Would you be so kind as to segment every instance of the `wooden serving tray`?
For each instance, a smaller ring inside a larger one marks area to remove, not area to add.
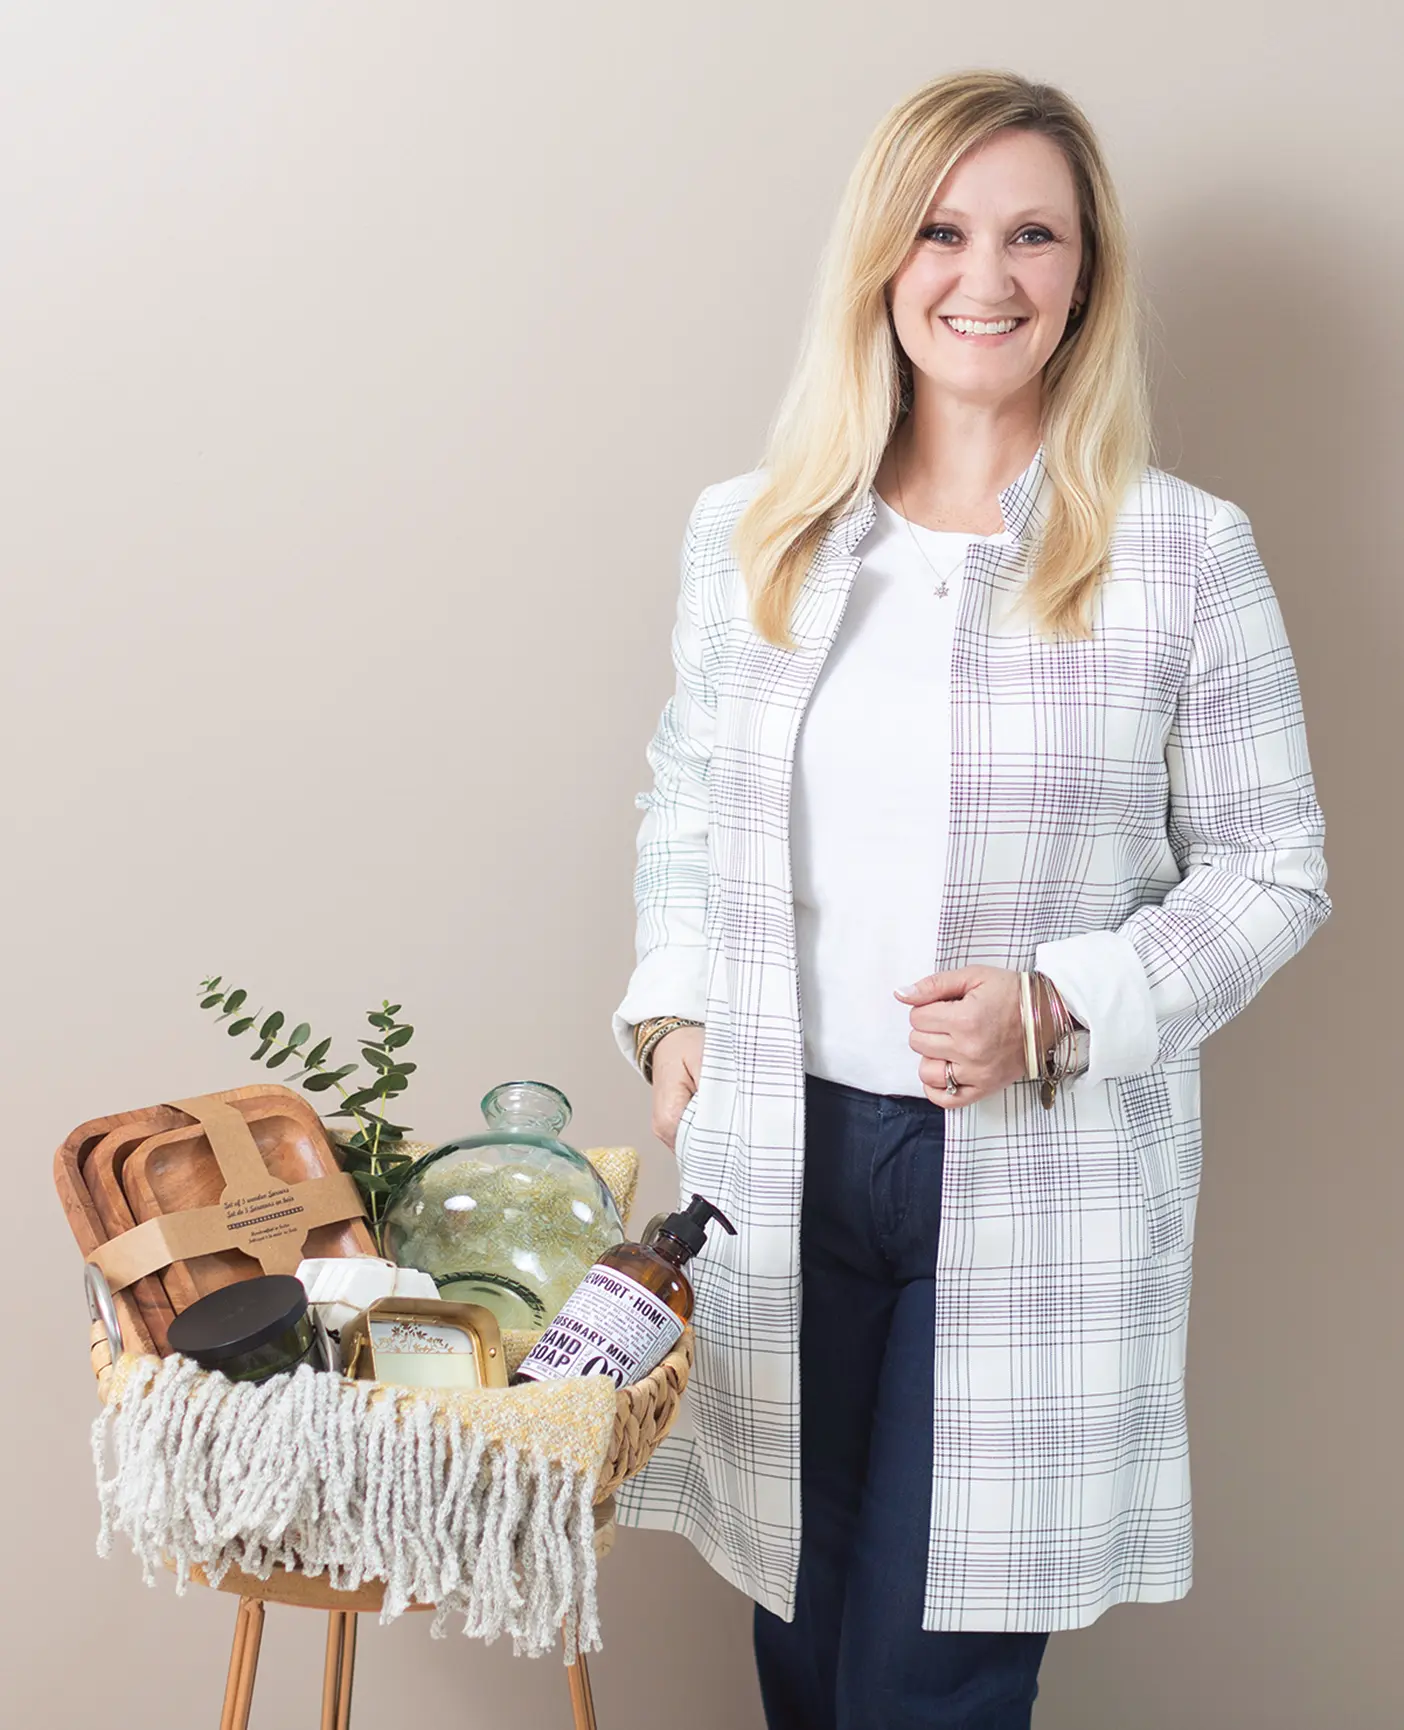
[[[128,1154],[121,1172],[121,1185],[136,1222],[200,1207],[218,1205],[226,1182],[201,1125],[189,1123],[146,1138]],[[340,1168],[319,1118],[309,1105],[294,1096],[261,1101],[250,1099],[237,1102],[271,1175],[291,1184],[335,1173]],[[257,1260],[233,1248],[171,1263],[159,1276],[172,1309],[177,1313],[210,1292],[235,1281],[257,1277],[263,1272]],[[348,1220],[314,1228],[308,1234],[302,1252],[305,1257],[371,1255],[377,1253],[368,1227],[360,1220]]]
[[[81,1175],[80,1156],[103,1138],[101,1132],[84,1136],[80,1128],[56,1150],[54,1165],[55,1185],[72,1233],[85,1260],[107,1240],[107,1233]],[[150,1354],[156,1349],[133,1292],[125,1289],[115,1294],[114,1299],[126,1349]]]
[[[108,1240],[137,1225],[121,1183],[121,1174],[128,1157],[148,1139],[149,1122],[115,1128],[80,1156],[80,1169]],[[169,1353],[167,1330],[175,1314],[158,1274],[145,1275],[128,1288],[157,1351],[163,1356]],[[175,1124],[185,1115],[171,1109],[163,1114]]]
[[[79,1170],[108,1240],[138,1224],[121,1184],[121,1174],[127,1159],[152,1135],[189,1126],[189,1115],[175,1107],[158,1105],[112,1119],[119,1125],[96,1141],[84,1140],[78,1151]],[[150,1274],[128,1287],[152,1344],[161,1355],[168,1355],[167,1330],[175,1314],[159,1274]],[[255,1085],[218,1095],[244,1114],[275,1099],[319,1123],[308,1102],[286,1088]]]
[[[94,1118],[73,1129],[54,1154],[55,1187],[74,1238],[85,1260],[117,1233],[103,1219],[118,1220],[117,1195],[108,1188],[101,1212],[88,1183],[90,1161],[107,1136],[119,1131],[141,1132],[140,1139],[149,1139],[167,1131],[182,1128],[198,1132],[185,1113],[163,1103]],[[167,1355],[168,1343],[156,1344],[152,1323],[176,1310],[158,1274],[114,1294],[127,1350]],[[331,1171],[339,1168],[316,1112],[304,1097],[280,1084],[262,1082],[210,1094],[245,1113],[255,1107],[281,1107],[325,1143]],[[354,1229],[355,1247],[349,1250],[329,1249],[318,1253],[374,1254],[369,1231],[361,1222],[345,1222],[341,1230]],[[120,1192],[128,1218],[123,1230],[135,1221],[125,1190]],[[151,1308],[145,1310],[137,1292],[142,1287]],[[316,1241],[332,1228],[320,1228],[309,1235]],[[135,1149],[129,1146],[123,1157],[122,1170]],[[239,1255],[255,1273],[257,1264]]]
[[[90,1120],[76,1128],[61,1146],[85,1157],[108,1132],[125,1126],[148,1125],[147,1134],[154,1134],[188,1121],[187,1115],[166,1104],[156,1104],[133,1110],[110,1114]],[[212,1093],[209,1097],[241,1107],[244,1101],[277,1099],[311,1111],[304,1097],[281,1084],[260,1082],[238,1088]]]

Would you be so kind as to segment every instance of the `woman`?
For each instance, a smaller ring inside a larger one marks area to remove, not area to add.
[[[639,797],[638,964],[613,1021],[621,1048],[652,1083],[654,1131],[675,1150],[684,1191],[706,1193],[739,1228],[709,1244],[697,1268],[696,1373],[678,1428],[620,1498],[624,1521],[683,1530],[724,1575],[754,1598],[760,1687],[771,1727],[1027,1726],[1048,1632],[1087,1625],[1115,1602],[1180,1598],[1191,1585],[1191,1528],[1183,1372],[1200,1149],[1198,1049],[1329,916],[1322,839],[1290,646],[1243,512],[1151,466],[1137,318],[1121,215],[1091,127],[1065,95],[1007,74],[974,73],[931,82],[882,121],[853,173],[826,256],[806,342],[761,468],[704,489],[688,521],[673,653],[678,682],[648,749],[655,788]]]

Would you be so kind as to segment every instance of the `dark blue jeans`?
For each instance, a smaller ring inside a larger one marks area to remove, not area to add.
[[[772,1730],[1028,1730],[1047,1634],[922,1630],[931,1495],[935,1256],[940,1217],[945,1110],[922,1097],[879,1095],[807,1075],[804,1186],[801,1228],[802,1317],[800,1334],[802,1535],[795,1619],[789,1623],[756,1605],[753,1635],[763,1703]]]

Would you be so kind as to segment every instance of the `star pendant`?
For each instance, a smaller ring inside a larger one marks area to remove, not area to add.
[[[933,592],[937,597],[943,599],[947,597],[949,590],[947,582],[943,579],[935,588]]]

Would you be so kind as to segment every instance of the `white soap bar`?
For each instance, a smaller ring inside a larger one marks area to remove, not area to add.
[[[400,1267],[386,1259],[364,1256],[303,1259],[296,1272],[307,1291],[313,1318],[333,1365],[339,1365],[340,1329],[377,1299],[394,1296],[436,1298],[439,1293],[431,1275],[417,1269]]]

